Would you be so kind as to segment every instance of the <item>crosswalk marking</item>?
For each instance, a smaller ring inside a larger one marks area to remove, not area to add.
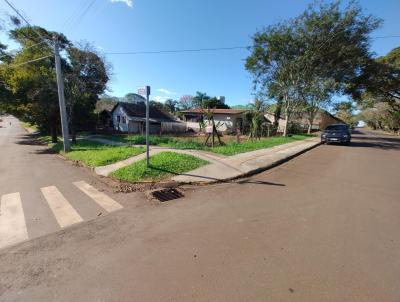
[[[105,194],[99,191],[84,181],[80,181],[72,183],[96,202],[103,208],[108,212],[112,212],[117,210],[123,208],[122,205],[117,202]]]
[[[26,226],[24,213],[21,201],[21,198],[19,192],[10,194],[3,195],[1,199],[0,212],[0,248],[5,246],[14,244],[28,239],[28,235]]]
[[[41,188],[42,193],[49,205],[58,223],[62,228],[76,223],[82,222],[83,220],[77,212],[64,197],[58,189],[54,186],[45,187]]]

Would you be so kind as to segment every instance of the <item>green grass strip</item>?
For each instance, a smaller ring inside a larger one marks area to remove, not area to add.
[[[164,179],[174,175],[181,174],[190,171],[207,164],[207,161],[190,155],[171,152],[162,152],[150,157],[150,167],[146,167],[146,160],[140,160],[128,166],[113,172],[111,176],[121,180],[132,182],[147,181],[155,181]]]
[[[102,166],[114,163],[142,153],[146,150],[141,147],[119,146],[112,146],[86,140],[78,140],[77,144],[71,146],[71,151],[63,155],[68,158],[68,159],[81,162],[90,167]],[[52,146],[51,150],[61,153],[62,151],[63,145],[61,142]]]

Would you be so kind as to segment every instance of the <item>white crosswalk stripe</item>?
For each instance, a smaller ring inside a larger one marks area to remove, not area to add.
[[[84,181],[80,181],[72,183],[91,198],[98,204],[108,212],[112,212],[120,209],[124,207],[123,206],[105,194],[99,191]]]
[[[84,221],[77,212],[64,197],[58,189],[54,186],[47,187],[41,188],[42,193],[49,205],[58,223],[62,228],[77,223]]]
[[[63,195],[56,186],[40,187],[44,200],[41,197],[39,201],[46,202],[51,211],[51,215],[46,205],[44,205],[44,212],[28,213],[27,211],[37,200],[31,199],[26,194],[27,200],[21,200],[21,196],[19,192],[8,194],[1,196],[0,211],[0,248],[12,245],[27,240],[33,235],[31,239],[52,232],[59,230],[59,227],[63,228],[84,221],[82,217],[78,212]],[[85,194],[96,204],[79,206],[79,209],[82,213],[83,217],[90,219],[97,217],[99,206],[109,213],[123,208],[123,206],[105,194],[99,191],[95,188],[84,181],[78,181],[73,183],[79,190]],[[44,221],[53,220],[52,214],[53,214],[59,226],[54,222],[48,226],[44,227],[39,221]],[[25,204],[25,214],[24,209],[23,202],[31,204]],[[31,227],[29,235],[27,229]]]
[[[26,226],[24,213],[19,192],[10,194],[3,195],[1,199],[0,212],[0,248],[20,242],[28,239],[28,235]]]

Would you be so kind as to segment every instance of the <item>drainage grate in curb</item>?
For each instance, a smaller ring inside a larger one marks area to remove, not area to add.
[[[151,194],[152,196],[161,202],[163,202],[180,198],[184,197],[184,196],[181,192],[177,190],[172,188],[167,188],[169,189],[165,189],[154,191]]]

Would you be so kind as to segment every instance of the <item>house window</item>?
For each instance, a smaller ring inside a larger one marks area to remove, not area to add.
[[[117,119],[117,123],[120,123],[120,116],[118,114]]]
[[[126,124],[126,116],[123,116],[122,119],[122,123],[125,124]]]

